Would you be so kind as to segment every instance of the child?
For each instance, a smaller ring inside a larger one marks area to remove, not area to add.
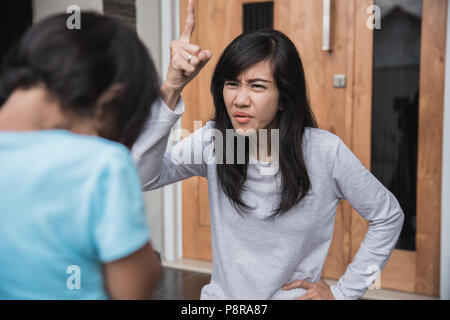
[[[65,15],[53,16],[33,26],[24,36],[8,57],[0,77],[0,299],[149,299],[159,277],[160,263],[152,248],[138,176],[129,152],[149,114],[151,105],[159,98],[159,86],[156,70],[146,50],[134,32],[118,21],[95,13],[82,13],[81,30],[67,30]]]

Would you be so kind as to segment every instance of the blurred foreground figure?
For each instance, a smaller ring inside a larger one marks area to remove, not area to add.
[[[150,232],[146,224],[144,205],[138,176],[129,152],[149,116],[152,104],[159,100],[159,84],[156,71],[149,54],[134,32],[120,22],[108,17],[93,13],[81,13],[81,29],[69,30],[66,25],[67,15],[53,16],[33,26],[6,58],[0,76],[0,299],[149,299],[160,274],[160,264],[150,242]]]

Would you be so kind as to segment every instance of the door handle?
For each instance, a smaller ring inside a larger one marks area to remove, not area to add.
[[[322,30],[322,50],[325,51],[329,51],[331,50],[330,43],[331,13],[331,0],[323,0],[323,9]]]

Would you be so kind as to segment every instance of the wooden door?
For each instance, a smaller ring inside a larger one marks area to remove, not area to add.
[[[305,70],[311,104],[320,127],[337,135],[349,146],[367,168],[371,166],[372,64],[373,58],[373,30],[367,27],[368,14],[367,9],[374,0],[348,0],[332,1],[331,51],[322,51],[322,1],[312,0],[274,0],[274,28],[283,31],[293,40],[299,50]],[[386,288],[435,295],[439,293],[440,186],[445,42],[446,0],[423,0],[422,38],[420,76],[420,110],[417,191],[417,218],[416,251],[395,250],[381,275],[381,287]],[[213,103],[208,90],[214,66],[223,50],[242,30],[242,8],[244,3],[264,1],[226,0],[196,0],[196,27],[191,41],[213,52],[213,58],[197,79],[188,86],[183,94],[187,109],[182,121],[182,126],[192,132],[194,120],[208,121],[213,113]],[[183,183],[183,255],[187,258],[211,261],[209,211],[206,180],[199,178],[191,178]],[[345,200],[338,207],[332,243],[323,270],[323,276],[336,280],[344,273],[359,247],[369,224],[357,214]],[[333,75],[346,75],[346,88],[334,88]],[[183,25],[187,0],[181,0],[181,25]]]
[[[380,276],[381,287],[435,296],[439,296],[440,246],[441,184],[444,81],[447,14],[447,0],[422,0],[422,10],[420,56],[420,74],[418,112],[417,185],[415,250],[407,250],[395,249]],[[352,136],[352,149],[363,163],[370,169],[371,152],[372,94],[372,79],[373,37],[368,35],[368,31],[361,28],[362,20],[355,29],[355,51],[354,92]],[[369,224],[359,216],[356,211],[352,210],[351,221],[351,256],[353,257],[364,237]],[[356,5],[356,16],[361,18],[370,2],[357,0]]]
[[[214,67],[224,48],[237,36],[242,32],[242,1],[236,0],[195,0],[196,26],[191,38],[191,42],[211,51],[213,55],[210,61],[201,72],[198,77],[187,86],[183,92],[183,98],[187,107],[186,111],[182,118],[182,127],[190,132],[194,132],[194,121],[202,121],[203,126],[213,116],[213,103],[209,88]],[[187,258],[211,261],[212,257],[211,250],[209,209],[207,183],[204,178],[194,177],[182,182],[183,238],[183,257]],[[188,0],[180,0],[180,13],[181,21],[180,26],[184,26],[187,4]]]

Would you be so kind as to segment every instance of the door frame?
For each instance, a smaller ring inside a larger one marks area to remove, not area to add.
[[[450,193],[450,63],[447,63],[445,67],[444,112],[443,122],[444,120],[443,133],[442,181],[441,212],[441,255],[440,278],[440,298],[443,299],[450,300],[450,231],[450,197],[448,196]],[[446,57],[446,61],[450,62],[450,5],[447,5],[447,12]]]

